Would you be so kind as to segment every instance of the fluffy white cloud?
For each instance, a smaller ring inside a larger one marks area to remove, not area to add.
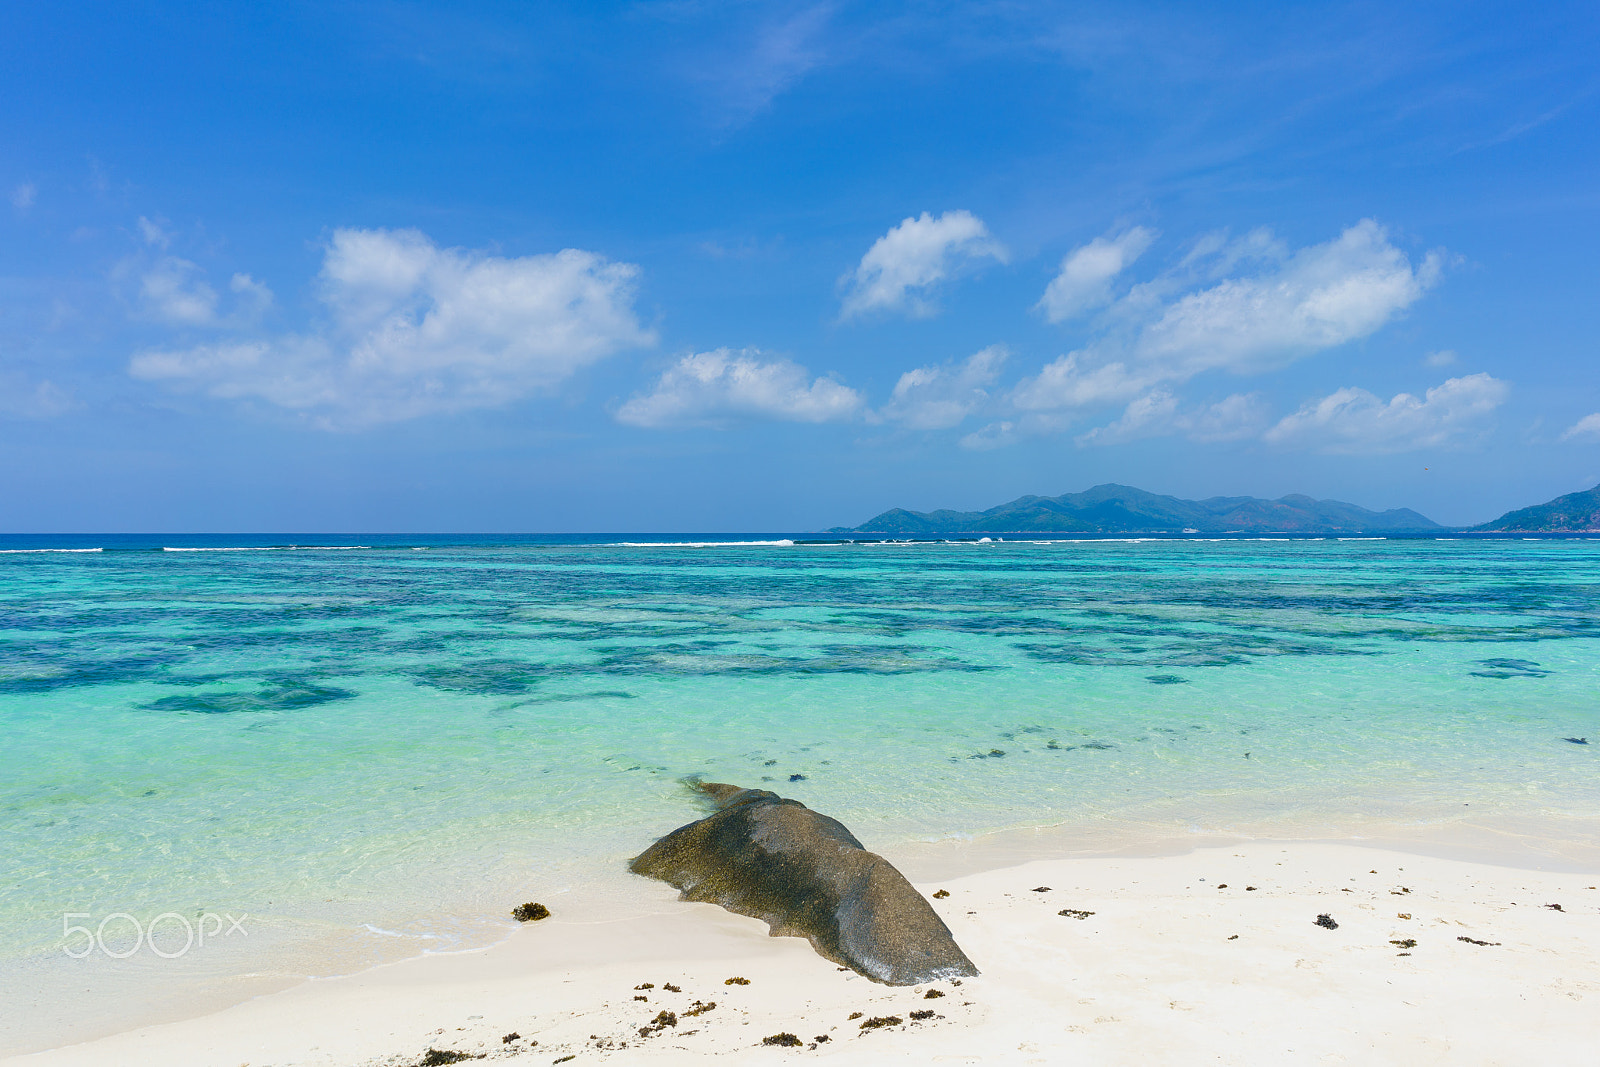
[[[1426,366],[1434,368],[1440,368],[1452,365],[1457,361],[1457,353],[1453,350],[1446,349],[1427,353],[1423,361]]]
[[[1260,394],[1233,394],[1186,417],[1182,429],[1191,440],[1206,442],[1234,441],[1254,437],[1262,431],[1268,422],[1268,413]]]
[[[930,289],[963,265],[986,257],[1005,262],[1006,250],[992,238],[983,222],[966,210],[949,211],[936,218],[925,212],[919,218],[906,218],[872,245],[856,269],[840,280],[845,287],[841,318],[848,318],[872,311],[907,311],[914,315],[928,315],[934,310],[927,296]]]
[[[161,321],[177,325],[208,325],[216,319],[218,295],[200,276],[200,268],[193,262],[172,256],[162,256],[139,277],[139,302],[144,314]]]
[[[1003,345],[994,345],[979,351],[960,363],[920,367],[901,375],[888,402],[880,413],[882,417],[916,430],[946,429],[956,426],[990,400],[989,388],[995,382],[1009,352]]]
[[[246,321],[254,321],[273,301],[273,295],[269,287],[245,273],[236,273],[231,276],[229,288],[235,295],[237,301],[236,316]]]
[[[1423,399],[1403,392],[1387,402],[1361,388],[1343,388],[1322,399],[1309,402],[1266,432],[1262,438],[1269,443],[1333,453],[1391,453],[1452,444],[1482,427],[1484,419],[1507,398],[1509,385],[1484,373],[1450,379],[1427,391]]]
[[[1182,434],[1195,441],[1214,442],[1237,440],[1255,436],[1266,425],[1267,417],[1260,397],[1255,394],[1234,394],[1214,404],[1188,412],[1181,411],[1178,398],[1169,390],[1157,389],[1130,402],[1117,420],[1079,435],[1075,440],[1079,445],[1102,445],[1117,444],[1148,437]]]
[[[1014,387],[1009,399],[1018,411],[1034,415],[1021,425],[1025,431],[1063,425],[1071,420],[1037,417],[1135,400],[1177,386],[1204,372],[1220,370],[1243,375],[1265,373],[1310,354],[1370,335],[1420,298],[1441,272],[1441,256],[1432,252],[1415,268],[1375,221],[1363,220],[1328,242],[1291,252],[1263,229],[1231,242],[1216,234],[1202,240],[1178,267],[1138,286],[1112,305],[1102,335],[1080,350],[1060,357]],[[1110,244],[1098,251],[1102,276],[1115,265]],[[1115,437],[1110,425],[1096,441]],[[1093,271],[1085,264],[1080,276],[1092,279]]]
[[[1174,431],[1173,424],[1178,411],[1178,399],[1169,390],[1159,389],[1135,399],[1128,404],[1120,418],[1109,424],[1089,431],[1076,437],[1077,444],[1106,444],[1121,443],[1145,437],[1168,434]]]
[[[1585,416],[1561,434],[1561,439],[1565,441],[1578,441],[1582,442],[1595,441],[1600,442],[1600,412]]]
[[[654,336],[639,325],[631,304],[636,267],[579,250],[511,258],[440,247],[416,230],[340,230],[333,233],[319,279],[320,295],[330,314],[322,328],[311,333],[137,354],[129,366],[133,376],[197,389],[221,398],[256,398],[305,414],[323,427],[352,427],[504,404],[558,384],[583,367],[624,348],[651,344]],[[269,293],[246,275],[236,275],[231,286],[241,300],[271,299]]]
[[[985,451],[1005,446],[1013,443],[1019,438],[1019,428],[1015,421],[1003,420],[985,426],[962,437],[958,443],[962,448],[977,451]]]
[[[1235,277],[1176,300],[1141,331],[1134,345],[1134,358],[1180,380],[1210,369],[1255,373],[1279,367],[1301,356],[1370,335],[1415,301],[1434,283],[1441,269],[1441,256],[1431,252],[1415,271],[1404,254],[1390,243],[1383,228],[1369,218],[1347,229],[1335,240],[1298,251],[1276,269],[1251,277]]]
[[[1051,323],[1059,323],[1087,311],[1110,304],[1113,299],[1111,281],[1146,251],[1157,235],[1153,231],[1140,227],[1134,227],[1113,238],[1100,237],[1064,256],[1058,275],[1049,284],[1037,306]]]
[[[135,317],[175,326],[244,328],[253,325],[274,300],[270,288],[244,273],[233,274],[229,287],[233,297],[226,301],[206,279],[204,269],[194,262],[166,252],[172,242],[172,235],[159,223],[141,215],[136,222],[141,240],[147,248],[123,258],[110,272],[114,288],[132,305]]]
[[[1155,373],[1131,370],[1124,362],[1118,361],[1092,365],[1082,354],[1074,353],[1059,358],[1044,367],[1038,375],[1021,381],[1011,394],[1011,402],[1021,411],[1041,411],[1090,407],[1125,401],[1160,381],[1163,376]]]
[[[851,419],[864,408],[864,398],[855,391],[827,377],[812,379],[805,368],[785,359],[763,359],[760,351],[749,348],[739,351],[723,348],[683,357],[665,371],[650,392],[632,397],[616,412],[618,421],[642,427],[657,428],[679,425],[714,425],[731,416],[739,416],[814,423]]]

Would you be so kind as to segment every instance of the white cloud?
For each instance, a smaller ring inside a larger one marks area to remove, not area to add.
[[[1423,399],[1402,392],[1388,402],[1361,388],[1343,388],[1319,400],[1309,402],[1266,432],[1262,438],[1269,443],[1333,453],[1389,453],[1449,445],[1481,429],[1484,419],[1508,397],[1509,385],[1482,373],[1448,380],[1427,391]]]
[[[352,427],[505,404],[558,384],[576,371],[623,348],[653,344],[653,335],[638,324],[631,302],[637,268],[580,250],[512,258],[438,247],[416,230],[335,230],[319,278],[320,296],[332,315],[323,327],[308,334],[140,353],[129,364],[133,376],[200,390],[219,398],[256,398],[302,413],[324,427]],[[271,293],[247,275],[236,275],[231,286],[240,299],[261,306]]]
[[[1142,255],[1157,236],[1153,231],[1140,227],[1134,227],[1113,238],[1099,237],[1068,254],[1062,261],[1059,273],[1049,284],[1037,306],[1051,323],[1059,323],[1087,311],[1110,304],[1113,299],[1111,281]]]
[[[142,274],[139,280],[139,301],[144,314],[157,320],[179,325],[208,325],[216,319],[218,294],[200,277],[200,269],[195,263],[173,256],[162,256]]]
[[[873,311],[905,311],[921,317],[935,311],[927,296],[933,286],[949,277],[956,269],[975,260],[991,258],[1005,263],[1006,250],[992,238],[983,222],[966,210],[955,210],[935,218],[925,211],[919,218],[907,218],[876,241],[862,259],[857,268],[840,280],[846,287],[841,315],[845,319]]]
[[[654,429],[678,425],[714,425],[731,416],[739,416],[814,423],[852,419],[864,407],[864,398],[855,391],[827,377],[811,379],[807,369],[786,359],[763,359],[760,350],[719,348],[713,351],[684,356],[661,375],[651,392],[630,398],[616,413],[620,422]]]
[[[1269,420],[1261,395],[1253,394],[1233,394],[1187,417],[1183,428],[1189,439],[1201,442],[1216,442],[1240,440],[1253,437],[1261,432]]]
[[[113,268],[110,275],[115,291],[132,306],[134,318],[183,327],[221,327],[239,329],[254,325],[274,300],[270,289],[247,274],[234,273],[227,288],[233,297],[225,298],[206,280],[204,267],[168,251],[174,238],[162,223],[141,215],[136,222],[139,238],[146,247],[123,258]]]
[[[257,281],[248,274],[235,272],[230,281],[230,289],[239,300],[239,313],[245,320],[253,321],[273,303],[273,294],[265,284]]]
[[[10,197],[13,208],[20,213],[24,213],[31,209],[35,202],[37,193],[37,186],[29,181],[16,186]]]
[[[1593,442],[1600,442],[1600,413],[1593,413],[1582,418],[1572,426],[1562,433],[1561,440],[1566,441]]]
[[[1167,280],[1180,284],[1191,283],[1197,280],[1217,280],[1236,272],[1244,266],[1253,264],[1265,268],[1280,264],[1291,256],[1290,248],[1267,227],[1257,227],[1240,238],[1230,238],[1227,230],[1212,231],[1197,239],[1179,265],[1179,269],[1164,276]]]
[[[1179,381],[1212,368],[1250,374],[1277,368],[1307,354],[1370,335],[1422,296],[1441,271],[1441,256],[1431,252],[1415,271],[1403,253],[1388,242],[1386,231],[1371,219],[1358,222],[1332,241],[1300,250],[1279,268],[1251,277],[1236,277],[1178,299],[1141,330],[1133,349],[1136,359]]]
[[[1292,252],[1262,229],[1230,242],[1218,233],[1201,240],[1179,266],[1137,286],[1112,306],[1100,336],[1084,348],[1058,358],[1016,385],[1008,398],[1017,411],[1031,414],[1021,429],[1046,432],[1070,423],[1070,418],[1042,419],[1042,415],[1127,403],[1156,390],[1168,390],[1210,370],[1249,375],[1276,369],[1307,355],[1370,335],[1414,303],[1436,281],[1443,260],[1432,252],[1415,269],[1377,223],[1364,219],[1329,242]]]
[[[962,448],[977,451],[985,451],[1013,444],[1018,439],[1019,428],[1015,422],[1008,420],[1002,420],[985,426],[962,437],[958,443]]]
[[[1426,366],[1433,368],[1440,368],[1452,365],[1457,361],[1458,356],[1455,351],[1446,349],[1432,352],[1426,354],[1423,361]]]
[[[178,326],[243,328],[253,325],[274,300],[271,290],[247,274],[235,273],[228,288],[234,294],[231,309],[223,313],[221,296],[204,280],[202,268],[192,262],[175,256],[163,255],[151,262],[139,256],[128,257],[113,272],[113,279],[121,284],[136,278],[136,301],[138,317]]]
[[[1163,435],[1173,432],[1179,401],[1169,390],[1159,389],[1135,399],[1128,404],[1121,417],[1114,422],[1079,435],[1076,440],[1079,445],[1121,443],[1145,437]]]
[[[888,402],[880,413],[882,417],[915,430],[947,429],[957,426],[973,412],[989,402],[989,392],[1009,354],[1004,345],[994,345],[981,350],[960,363],[919,367],[901,375]]]
[[[1130,370],[1122,361],[1086,366],[1086,359],[1078,352],[1058,358],[1044,367],[1036,377],[1022,380],[1012,392],[1011,401],[1021,411],[1039,411],[1090,407],[1127,400],[1160,381],[1162,375]]]
[[[1234,394],[1214,404],[1189,412],[1181,411],[1178,398],[1164,387],[1131,400],[1118,420],[1079,435],[1075,440],[1079,445],[1110,445],[1150,437],[1180,434],[1198,442],[1219,442],[1245,439],[1257,435],[1266,424],[1267,418],[1260,397],[1255,394]]]
[[[732,122],[744,122],[828,58],[824,38],[833,10],[831,4],[820,4],[758,26],[750,38],[740,40],[738,53],[697,65],[691,76],[714,87]]]
[[[161,225],[141,215],[136,222],[145,243],[153,247],[167,248],[170,243],[170,237]]]

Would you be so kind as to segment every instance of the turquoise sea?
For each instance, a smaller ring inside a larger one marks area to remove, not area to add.
[[[1593,540],[1185,540],[799,545],[774,538],[276,536],[0,538],[0,1052],[59,1043],[299,975],[346,972],[400,955],[483,944],[506,934],[510,904],[586,890],[626,893],[625,859],[696,814],[681,783],[690,775],[773,788],[842,819],[871,847],[1032,826],[1300,837],[1479,832],[1557,855],[1565,843],[1600,844],[1600,542]]]

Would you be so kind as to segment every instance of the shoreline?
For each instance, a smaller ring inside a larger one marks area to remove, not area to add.
[[[1393,957],[1386,935],[1419,926],[1460,925],[1463,935],[1512,947],[1523,966],[1550,962],[1540,940],[1577,932],[1576,957],[1561,961],[1562,977],[1545,1014],[1600,994],[1582,975],[1600,970],[1600,889],[1600,835],[1574,842],[1564,857],[1534,851],[1510,828],[1460,827],[1442,836],[1437,825],[1403,837],[1292,840],[1213,835],[1121,838],[1108,850],[1107,834],[1035,829],[907,844],[884,852],[926,896],[943,887],[953,894],[935,906],[986,975],[968,981],[966,1014],[876,1030],[869,1045],[839,1040],[844,1002],[909,1013],[907,993],[839,972],[799,938],[768,938],[764,924],[706,905],[682,903],[666,885],[632,877],[626,908],[607,890],[550,898],[555,914],[484,947],[412,957],[336,977],[303,979],[216,1010],[143,1024],[75,1044],[5,1057],[6,1064],[64,1067],[81,1063],[411,1063],[424,1054],[423,1037],[499,1057],[516,1053],[497,1039],[514,1030],[561,1056],[683,1058],[737,1051],[750,1031],[789,1016],[830,1022],[835,1038],[803,1052],[832,1057],[906,1055],[964,1041],[1045,1044],[1064,1051],[1093,1044],[1094,1018],[1074,1030],[1008,1019],[994,1001],[1030,997],[1047,1016],[1073,1007],[1033,988],[1005,961],[1042,943],[1067,953],[1048,962],[1066,988],[1086,979],[1076,953],[1111,951],[1125,967],[1186,937],[1189,926],[1232,923],[1266,967],[1280,938],[1304,951],[1343,946],[1365,956]],[[742,1012],[737,1035],[724,1015],[628,1047],[594,1047],[594,1040],[620,1042],[637,1030],[638,1005],[624,975],[671,974],[686,1011],[697,998]],[[1222,961],[1242,954],[1218,937],[1167,976],[1194,996],[1211,986],[1200,960]],[[1428,901],[1415,920],[1382,919],[1384,887],[1368,871],[1433,886],[1406,885],[1405,903]],[[1342,910],[1341,928],[1367,927],[1356,947],[1311,922],[1330,906]],[[723,987],[715,971],[744,967],[753,988]],[[1077,922],[1033,905],[1059,901],[1093,914]],[[1233,885],[1230,879],[1263,883],[1255,890],[1198,894],[1196,887]],[[1435,962],[1475,945],[1452,940],[1431,946]],[[1546,968],[1513,968],[1514,984],[1549,976]],[[1094,945],[1051,941],[1092,930]],[[1447,978],[1413,955],[1412,971]],[[526,1009],[527,1002],[550,1003],[552,1013]],[[1312,973],[1340,963],[1313,958]],[[1517,900],[1542,891],[1562,900]],[[1545,1062],[1564,1062],[1553,1044]],[[480,1010],[455,1010],[475,998]]]

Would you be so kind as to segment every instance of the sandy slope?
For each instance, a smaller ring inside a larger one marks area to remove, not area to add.
[[[350,977],[315,981],[203,1017],[4,1062],[33,1067],[118,1064],[244,1065],[418,1063],[429,1049],[460,1050],[514,1063],[693,1062],[715,1055],[728,1062],[1202,1064],[1594,1064],[1600,1054],[1600,875],[1522,870],[1346,845],[1255,842],[1160,857],[1043,860],[918,887],[951,894],[934,902],[983,975],[963,982],[894,990],[841,971],[795,939],[768,939],[763,925],[707,905],[678,903],[668,888],[640,881],[639,893],[654,914],[617,921],[585,913],[583,901],[564,897],[558,913],[488,950],[407,961]],[[764,1046],[761,1039],[782,1032],[803,1039],[798,1047]],[[862,1021],[896,1016],[901,1022],[862,1031]],[[663,1010],[677,1021],[640,1035]],[[1320,914],[1331,916],[1338,929],[1316,925]],[[697,1001],[716,1007],[690,1016]]]

